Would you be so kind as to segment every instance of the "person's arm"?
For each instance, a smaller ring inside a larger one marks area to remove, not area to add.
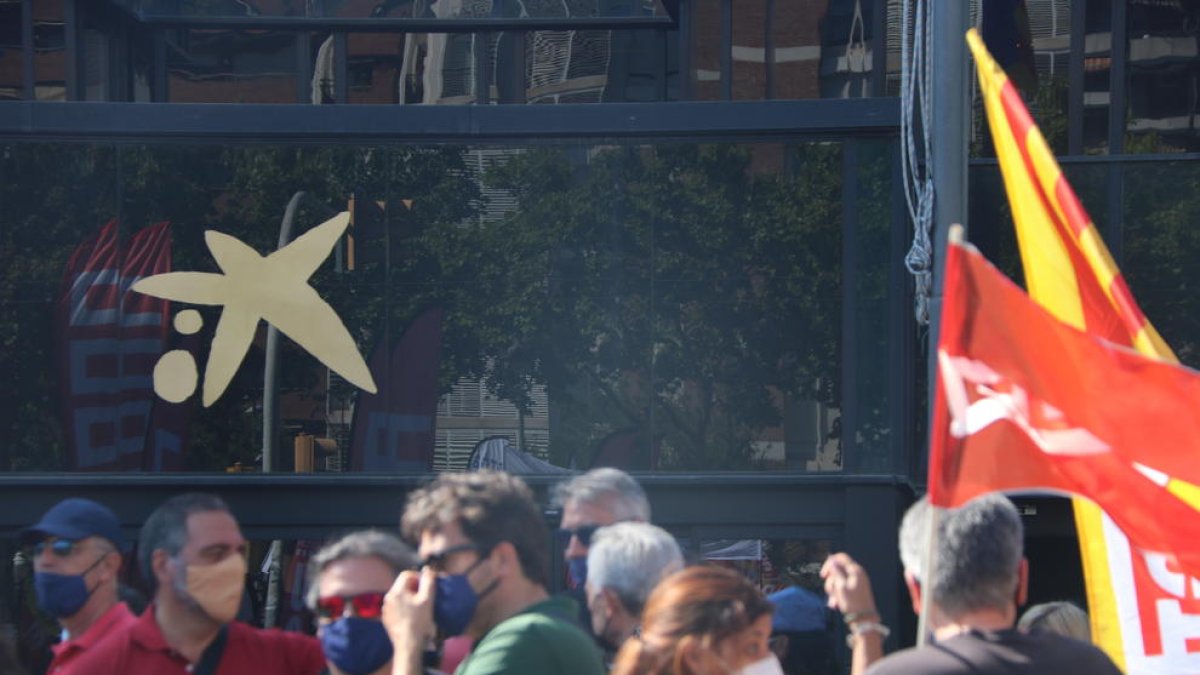
[[[411,571],[402,572],[385,597],[382,619],[393,645],[393,675],[420,675],[424,673],[423,658],[424,646],[434,637],[433,604],[437,576],[428,568],[419,573]]]
[[[868,575],[864,569],[845,553],[835,553],[828,558],[821,569],[821,575],[825,582],[825,590],[830,607],[840,612],[847,625],[849,645],[852,651],[851,675],[862,675],[870,665],[883,657],[883,642],[890,630],[880,622],[881,617],[877,611]]]

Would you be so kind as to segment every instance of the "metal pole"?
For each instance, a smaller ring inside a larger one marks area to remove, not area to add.
[[[279,425],[277,410],[278,398],[278,384],[277,357],[279,336],[276,328],[268,323],[265,350],[263,409],[262,463],[262,473],[268,473],[274,470],[274,458],[277,448]],[[277,249],[283,249],[290,241],[295,213],[299,203],[306,193],[298,190],[292,197],[287,206],[281,223]]]
[[[265,350],[263,410],[262,473],[273,472],[278,441],[279,423],[277,410],[278,396],[278,381],[277,358],[279,336],[278,330],[268,323]],[[264,627],[274,627],[277,619],[279,587],[281,576],[282,540],[276,539],[271,542],[268,555],[269,563],[267,591],[264,606]],[[295,213],[299,203],[306,193],[302,191],[296,191],[287,205],[280,227],[277,249],[282,249],[290,242]]]
[[[957,223],[967,227],[967,215],[969,105],[971,81],[968,69],[972,64],[967,53],[965,34],[969,27],[968,2],[931,2],[931,40],[929,46],[933,60],[932,111],[922,111],[923,128],[933,134],[931,164],[934,196],[933,261],[933,286],[930,304],[930,325],[928,351],[929,410],[931,415],[936,371],[936,352],[944,283],[944,264],[950,225]]]

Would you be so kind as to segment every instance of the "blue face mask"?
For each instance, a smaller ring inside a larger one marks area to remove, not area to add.
[[[439,576],[436,581],[433,611],[435,624],[444,637],[460,636],[466,629],[472,619],[480,600],[488,595],[499,584],[499,579],[494,580],[482,593],[477,593],[469,582],[468,574],[487,558],[482,557],[463,574]]]
[[[436,587],[433,610],[435,623],[443,636],[450,637],[463,634],[478,605],[479,597],[471,586],[465,574],[440,576],[436,580]]]
[[[568,559],[568,576],[575,589],[582,589],[586,583],[587,575],[587,556]]]
[[[86,603],[91,594],[86,586],[83,575],[63,575],[46,572],[35,572],[34,583],[36,597],[39,607],[55,618],[65,618],[75,615]]]
[[[322,630],[320,639],[325,658],[347,675],[367,675],[386,665],[393,657],[393,647],[384,625],[380,621],[350,616],[342,618],[325,625]]]

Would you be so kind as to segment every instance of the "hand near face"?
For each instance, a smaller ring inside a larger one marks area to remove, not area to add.
[[[382,616],[383,623],[393,644],[395,672],[419,672],[424,646],[436,636],[433,615],[433,605],[436,574],[426,567],[422,572],[406,571],[400,574],[385,597]],[[415,666],[416,670],[410,670],[406,668]]]
[[[819,573],[825,581],[825,589],[829,607],[845,614],[870,614],[876,611],[869,578],[865,570],[846,553],[836,553],[828,557]]]

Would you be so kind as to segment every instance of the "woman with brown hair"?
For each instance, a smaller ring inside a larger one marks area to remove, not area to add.
[[[771,630],[772,607],[760,591],[739,573],[717,566],[702,565],[687,568],[664,579],[650,595],[643,611],[641,632],[625,642],[617,656],[612,675],[766,675],[782,673],[778,661],[768,646]]]

